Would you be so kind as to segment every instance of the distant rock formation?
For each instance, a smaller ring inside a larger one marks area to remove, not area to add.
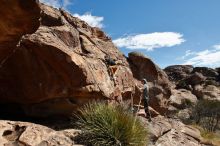
[[[187,78],[189,75],[193,70],[193,66],[189,65],[171,65],[173,66],[169,66],[164,69],[164,70],[167,74],[169,76],[169,80],[172,81],[176,82],[184,78]]]
[[[186,89],[190,91],[199,99],[203,99],[220,100],[220,89],[219,70],[218,68],[214,69],[206,67],[194,67],[187,65],[173,65],[175,66],[170,66],[164,69],[164,70],[168,75],[170,80],[174,81],[175,84],[177,89]]]

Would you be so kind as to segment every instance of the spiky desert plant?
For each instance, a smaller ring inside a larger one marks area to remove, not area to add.
[[[77,120],[76,125],[83,131],[79,136],[81,140],[82,144],[90,145],[95,146],[146,146],[148,138],[147,139],[148,134],[146,129],[140,119],[134,117],[132,113],[125,107],[120,105],[108,105],[102,102],[93,102],[86,105],[78,111],[81,113],[77,116]]]

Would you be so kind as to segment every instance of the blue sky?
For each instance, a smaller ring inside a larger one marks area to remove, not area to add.
[[[100,27],[109,35],[122,52],[126,54],[132,51],[140,51],[149,57],[161,67],[163,68],[170,65],[177,64],[190,64],[197,66],[220,67],[220,18],[220,0],[107,0],[40,0],[57,7],[63,7],[74,15],[88,22],[90,25]]]

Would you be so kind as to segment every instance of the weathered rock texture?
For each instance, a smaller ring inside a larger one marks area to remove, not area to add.
[[[177,90],[178,89],[185,89],[189,90],[199,99],[204,99],[219,100],[220,95],[219,93],[220,89],[219,70],[218,68],[214,69],[206,67],[197,67],[193,68],[192,66],[182,65],[178,65],[174,66],[170,66],[164,69],[167,74],[168,74],[169,78],[173,80],[175,82]]]
[[[50,128],[40,125],[26,122],[22,122],[6,121],[1,120],[0,123],[0,145],[3,146],[53,146],[62,146],[81,146],[79,145],[74,144],[74,140],[73,142],[74,137],[78,135],[80,131],[79,130],[69,129],[64,130],[56,131]]]
[[[169,76],[169,80],[172,81],[176,82],[180,80],[189,76],[189,75],[193,70],[193,66],[189,65],[172,65],[174,66],[169,66],[164,69],[164,70],[167,74]]]
[[[74,17],[62,10],[58,10],[42,4],[41,6],[41,15],[39,12],[38,4],[30,0],[30,4],[20,1],[16,1],[15,4],[11,2],[12,8],[18,9],[19,16],[13,13],[9,13],[5,16],[8,23],[2,25],[6,26],[10,24],[13,29],[0,29],[4,35],[3,39],[8,38],[8,40],[1,39],[3,47],[11,44],[15,44],[8,47],[14,51],[4,61],[0,70],[0,87],[1,103],[15,103],[21,105],[27,114],[34,116],[46,116],[56,114],[71,114],[72,109],[93,99],[121,100],[122,96],[128,95],[127,93],[133,91],[133,76],[125,57],[113,44],[110,38],[103,33],[99,28],[93,28],[83,21]],[[113,59],[119,64],[113,67],[108,67],[104,59],[107,54]],[[16,24],[16,17],[26,17]],[[39,23],[38,18],[41,20],[41,25],[36,25]],[[1,6],[7,2],[2,0]],[[0,54],[4,54],[5,50],[1,50]],[[3,16],[4,11],[0,11]],[[4,8],[9,9],[9,6]],[[2,18],[1,23],[4,22]],[[13,32],[6,32],[10,30]]]
[[[219,99],[220,94],[219,85],[219,68],[215,70],[208,68],[194,68],[191,66],[173,66],[165,69],[167,74],[156,65],[152,60],[147,57],[135,52],[131,53],[126,57],[116,48],[109,37],[102,31],[98,28],[91,27],[86,23],[64,11],[60,10],[41,4],[34,0],[2,0],[0,3],[0,30],[1,34],[0,39],[0,100],[1,112],[8,116],[14,113],[16,115],[24,114],[37,117],[45,117],[57,115],[69,116],[76,109],[82,105],[94,99],[105,100],[111,102],[118,102],[134,98],[134,103],[138,106],[141,96],[141,85],[140,81],[144,78],[148,80],[151,111],[154,118],[150,129],[152,134],[152,139],[155,145],[171,146],[182,145],[200,146],[201,138],[198,130],[186,126],[180,122],[168,119],[158,116],[167,112],[171,106],[177,110],[185,108],[185,100],[196,104],[197,98],[206,98]],[[35,146],[64,145],[74,145],[73,139],[75,130],[68,130],[56,131],[46,127],[34,124],[8,121],[0,121],[0,145],[31,145]],[[116,62],[116,65],[108,65],[106,58],[107,55]],[[139,106],[143,108],[137,113],[144,116],[143,106]],[[180,89],[174,89],[176,84]],[[169,82],[168,75],[170,79],[174,83]]]
[[[194,87],[193,93],[200,99],[204,99],[219,100],[220,102],[220,87],[218,86],[210,85],[204,86],[198,85]]]
[[[218,74],[217,70],[211,68],[205,67],[196,67],[193,69],[193,73],[196,72],[198,72],[210,79],[215,79],[219,76],[219,72]]]
[[[149,128],[150,136],[152,143],[148,145],[155,146],[178,146],[202,146],[202,144],[201,144],[203,140],[200,134],[200,131],[195,128],[188,126],[177,120],[172,119],[168,119],[161,116],[157,116],[159,117],[154,118],[152,122],[151,123],[147,123],[149,124]]]
[[[179,89],[181,90],[174,90],[173,89],[172,94],[170,98],[170,105],[173,106],[178,109],[183,109],[187,107],[189,103],[194,104],[197,102],[197,97],[194,95],[189,91],[184,89]]]
[[[0,9],[0,15],[1,13],[0,22],[0,34],[1,32],[0,39],[0,65],[1,67],[4,62],[4,61],[13,51],[23,35],[25,34],[32,33],[36,31],[40,24],[39,20],[40,16],[40,10],[39,6],[36,2],[36,0],[27,0],[29,1],[23,0],[1,0]]]
[[[40,4],[41,13],[39,14],[38,4],[25,4],[29,8],[27,12],[23,9],[24,1],[21,5],[13,4],[18,10],[22,10],[20,17],[28,17],[22,21],[21,28],[12,27],[20,33],[12,32],[16,34],[16,39],[9,38],[8,41],[13,40],[15,45],[9,47],[14,51],[5,60],[0,69],[0,104],[13,103],[19,105],[24,110],[27,115],[36,116],[65,115],[71,114],[73,110],[91,100],[98,99],[112,101],[118,101],[130,99],[133,92],[135,102],[139,104],[140,94],[136,87],[140,87],[140,80],[144,78],[148,79],[150,84],[150,94],[154,100],[150,101],[151,106],[161,113],[163,113],[167,107],[167,102],[170,96],[171,91],[170,89],[171,85],[166,74],[148,58],[143,56],[139,56],[131,53],[128,59],[116,48],[109,37],[102,31],[98,28],[91,27],[86,23],[64,11],[52,8],[52,7]],[[116,65],[110,67],[106,62],[106,55],[116,61]],[[10,12],[5,18],[11,18]],[[29,31],[23,28],[29,28]],[[29,0],[30,3],[35,1]],[[40,18],[40,27],[39,22],[38,18]],[[9,20],[9,22],[17,22]],[[0,54],[4,54],[3,50]],[[7,31],[7,29],[0,31]]]
[[[139,80],[142,80],[143,78],[147,79],[149,87],[149,96],[151,97],[150,100],[150,105],[155,109],[161,113],[165,113],[167,110],[169,98],[170,98],[171,94],[172,85],[169,80],[168,77],[165,72],[161,69],[150,59],[142,54],[141,54],[137,52],[130,52],[128,58],[130,65],[130,67],[132,71],[135,78]],[[137,95],[136,95],[137,97],[139,96]]]

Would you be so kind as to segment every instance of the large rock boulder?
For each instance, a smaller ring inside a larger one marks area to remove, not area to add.
[[[166,86],[171,84],[169,81],[167,74],[161,69],[149,58],[142,54],[138,52],[132,52],[128,54],[128,58],[130,65],[132,71],[135,78],[141,80],[141,79],[146,78],[148,82],[152,82],[157,81],[158,84]]]
[[[207,77],[209,79],[213,79],[213,80],[217,79],[217,78],[219,75],[219,73],[214,69],[206,67],[195,67],[193,70],[193,74],[194,72],[198,72],[202,74],[203,74],[203,76]]]
[[[147,79],[149,87],[149,97],[151,97],[150,100],[150,106],[154,108],[157,111],[162,114],[166,112],[168,105],[167,107],[168,99],[170,98],[172,86],[173,86],[170,82],[165,72],[161,69],[149,58],[140,53],[136,52],[132,52],[128,54],[128,59],[130,66],[131,70],[133,74],[136,79],[141,80],[144,78]],[[139,95],[134,95],[137,97],[139,97]],[[139,85],[138,82],[137,85]],[[139,100],[139,98],[136,99]],[[139,102],[137,101],[136,101],[137,103]]]
[[[73,110],[91,100],[98,99],[113,101],[119,101],[130,98],[129,94],[134,90],[134,79],[126,59],[122,53],[115,47],[110,38],[98,28],[94,28],[79,19],[72,16],[63,10],[59,10],[42,4],[40,17],[41,23],[40,27],[34,33],[23,36],[18,45],[13,48],[15,51],[9,56],[0,69],[0,103],[14,103],[20,105],[26,114],[33,116],[65,115],[71,114]],[[116,61],[117,65],[113,66],[106,65],[105,55],[109,56]],[[39,20],[32,19],[36,24]],[[33,9],[30,5],[28,10]],[[26,15],[21,16],[25,17]]]
[[[219,100],[220,102],[220,87],[218,86],[210,85],[204,86],[206,85],[196,85],[195,87],[194,85],[193,94],[194,94],[200,99],[206,99],[215,100]]]
[[[184,89],[191,90],[192,92],[192,87],[196,85],[204,83],[206,81],[206,77],[201,74],[202,73],[195,72],[195,73],[190,74],[192,75],[188,75],[188,77],[177,82],[176,85],[177,83],[176,88],[179,89]]]
[[[173,66],[169,66],[164,69],[164,70],[167,74],[168,75],[170,80],[176,82],[180,80],[182,80],[188,77],[189,75],[193,70],[193,66],[189,65],[171,65]]]
[[[171,130],[158,139],[155,145],[156,146],[178,146],[176,145],[181,146],[201,146],[201,144],[196,140],[192,137],[180,132],[181,131],[179,131],[175,129],[171,129]]]
[[[169,79],[175,83],[177,89],[186,89],[192,91],[194,87],[192,86],[205,84],[214,85],[218,86],[218,78],[219,74],[218,72],[218,68],[214,69],[206,67],[197,67],[193,68],[193,66],[189,65],[172,65],[174,66],[169,66],[164,69],[164,70],[167,74],[169,77]]]
[[[183,146],[199,146],[203,145],[201,143],[203,139],[201,136],[200,131],[197,129],[191,126],[188,126],[177,120],[172,119],[168,119],[162,116],[158,116],[158,117],[153,118],[151,123],[147,123],[146,121],[146,125],[150,124],[149,125],[149,129],[151,142],[150,146],[174,146],[178,145]]]
[[[206,80],[206,77],[203,76],[203,74],[196,72],[191,75],[186,79],[185,78],[186,83],[192,85],[192,86],[195,85],[200,84]]]
[[[174,90],[173,89],[172,94],[170,98],[170,105],[176,107],[178,109],[183,109],[190,105],[198,103],[197,102],[197,97],[190,92],[190,91],[184,89],[180,89],[178,90]]]
[[[37,0],[1,0],[0,5],[0,15],[1,13],[0,22],[0,52],[0,67],[2,66],[9,56],[13,51],[23,35],[33,33],[36,31],[40,24],[39,17],[40,19],[40,9]]]

